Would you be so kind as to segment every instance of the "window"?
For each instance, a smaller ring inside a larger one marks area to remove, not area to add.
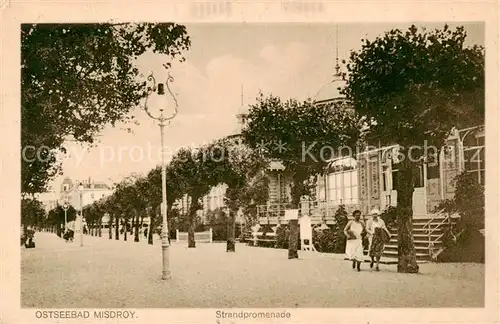
[[[358,183],[356,165],[356,160],[349,158],[340,160],[331,168],[332,172],[327,175],[327,180],[328,200],[336,204],[354,204],[358,203]]]
[[[475,136],[467,136],[464,140],[464,166],[465,170],[475,176],[479,183],[484,184],[485,182],[485,157],[484,138],[484,134],[479,134]]]
[[[430,154],[427,159],[427,179],[435,179],[440,178],[440,160],[439,153],[433,153],[435,154]]]

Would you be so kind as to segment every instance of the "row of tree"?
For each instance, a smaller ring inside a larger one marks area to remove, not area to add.
[[[310,192],[315,174],[323,172],[327,163],[324,147],[356,146],[376,142],[381,145],[400,144],[400,154],[406,157],[399,163],[397,205],[399,272],[418,272],[412,234],[412,196],[416,180],[417,159],[426,159],[424,150],[409,152],[410,147],[428,145],[443,146],[452,127],[484,124],[484,48],[477,46],[465,46],[466,35],[465,28],[426,30],[411,26],[407,31],[391,30],[373,40],[363,40],[361,49],[351,53],[347,67],[345,94],[347,101],[326,108],[315,105],[312,101],[283,100],[272,95],[260,95],[248,114],[248,123],[242,134],[245,144],[242,154],[234,154],[228,159],[207,159],[218,145],[229,151],[232,146],[222,141],[195,149],[181,149],[167,166],[167,208],[171,211],[174,201],[186,194],[192,199],[188,216],[190,238],[189,246],[194,246],[193,220],[201,205],[200,199],[214,186],[221,183],[227,184],[226,201],[232,219],[239,207],[251,206],[263,196],[257,181],[268,161],[279,159],[292,177],[292,203],[297,208],[301,196]],[[132,64],[132,57],[140,54],[150,47],[173,57],[190,45],[183,26],[140,24],[126,27],[110,25],[77,25],[23,26],[23,145],[33,138],[35,143],[44,143],[45,134],[67,135],[68,130],[77,140],[90,141],[101,126],[125,119],[129,110],[144,94],[144,85],[133,78],[137,73]],[[102,215],[104,211],[117,217],[134,219],[148,207],[157,210],[160,203],[161,177],[160,168],[156,168],[144,177],[131,177],[120,184],[111,197],[89,208],[89,215]],[[46,166],[23,165],[23,191],[29,192],[42,186],[48,178]],[[289,258],[297,257],[298,224],[294,220],[290,224]],[[39,44],[39,32],[55,41]],[[33,126],[40,124],[40,118],[48,119],[46,130]],[[57,149],[61,147],[60,137],[53,139],[49,138]],[[47,71],[42,63],[47,60],[56,64]],[[98,73],[104,73],[109,78],[97,79]],[[228,242],[228,250],[232,250],[234,244]],[[48,55],[55,50],[59,55]],[[304,144],[309,153],[304,155]],[[49,73],[61,73],[55,77]],[[413,160],[407,159],[411,152]]]
[[[202,207],[202,199],[215,186],[222,184],[226,185],[225,203],[228,209],[230,228],[228,234],[227,251],[235,251],[235,225],[237,212],[242,208],[246,217],[256,217],[256,205],[265,203],[267,199],[267,180],[263,173],[266,163],[256,152],[242,145],[235,145],[231,139],[222,139],[211,144],[196,148],[184,148],[178,151],[165,168],[166,180],[168,227],[171,236],[179,226],[181,222],[185,222],[188,232],[188,247],[195,248],[194,236],[198,212]],[[134,229],[135,235],[134,240],[139,241],[139,230],[142,226],[144,217],[149,217],[151,221],[151,229],[149,233],[149,243],[152,244],[153,230],[162,225],[161,212],[161,165],[152,170],[145,176],[134,174],[125,179],[117,185],[113,194],[83,208],[83,215],[90,228],[101,228],[104,215],[109,215],[109,228],[115,227],[115,238],[119,237],[118,230],[120,224],[125,227],[124,237],[126,241],[127,229]],[[175,202],[187,195],[189,203],[187,214],[182,216],[179,210],[175,208]],[[109,238],[113,236],[110,229]]]

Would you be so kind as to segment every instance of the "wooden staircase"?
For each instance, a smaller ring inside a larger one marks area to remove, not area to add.
[[[413,234],[417,263],[424,263],[433,261],[444,248],[442,240],[443,232],[443,225],[450,221],[455,223],[454,219],[445,217],[444,215],[438,215],[432,218],[413,219]],[[397,264],[398,258],[397,228],[394,227],[389,229],[391,236],[390,242],[386,244],[381,262],[387,264]]]

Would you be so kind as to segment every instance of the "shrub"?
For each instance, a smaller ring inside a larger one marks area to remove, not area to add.
[[[455,224],[448,224],[443,227],[443,245],[449,250],[442,253],[438,259],[441,261],[464,262],[484,262],[484,236],[478,231],[484,227],[484,187],[478,182],[476,178],[467,172],[463,172],[454,179],[455,185],[455,194],[453,199],[443,201],[436,207],[435,211],[441,210],[450,215],[456,213],[460,214],[460,220]]]
[[[348,222],[347,213],[343,204],[342,203],[336,211],[334,215],[335,223],[332,228],[333,234],[332,233],[333,245],[334,253],[341,253],[345,252],[346,240],[344,233],[344,229]]]
[[[336,246],[337,242],[335,239],[335,231],[332,227],[327,229],[317,230],[313,230],[313,244],[315,248],[318,252],[329,253],[337,253]],[[343,252],[345,251],[340,251]]]
[[[335,223],[331,226],[326,229],[317,229],[313,231],[313,244],[316,250],[320,252],[329,253],[344,253],[346,244],[346,238],[344,234],[344,229],[348,222],[347,212],[344,205],[340,205],[336,211],[334,215]]]

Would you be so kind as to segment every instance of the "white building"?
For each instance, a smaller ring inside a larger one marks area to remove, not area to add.
[[[82,181],[73,181],[69,178],[65,178],[62,183],[61,186],[59,202],[62,204],[66,201],[76,209],[79,210],[81,206],[86,206],[112,194],[114,190],[109,185],[103,182],[95,181],[90,179]],[[84,188],[80,191],[79,190],[80,185]]]
[[[51,187],[49,187],[47,192],[42,193],[38,194],[37,199],[38,200],[42,203],[46,212],[47,212],[57,207],[60,197],[58,192]]]

